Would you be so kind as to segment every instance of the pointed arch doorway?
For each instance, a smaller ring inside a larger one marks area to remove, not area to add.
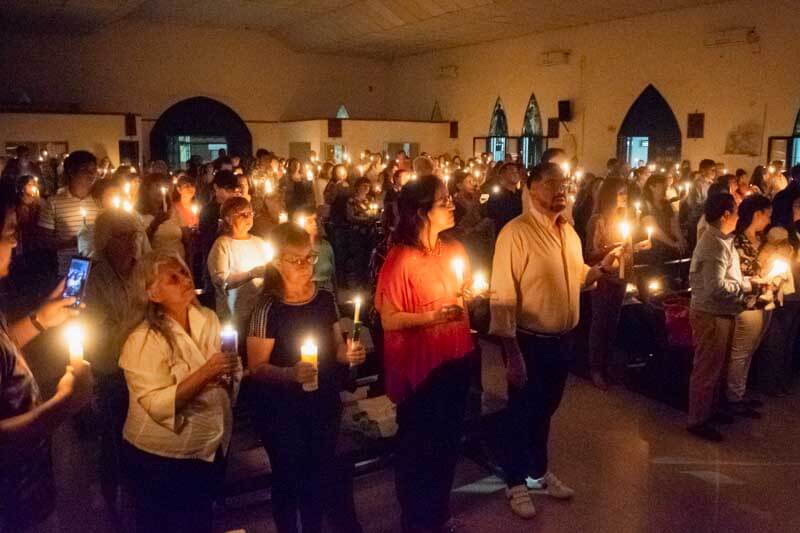
[[[522,162],[526,167],[530,168],[541,162],[541,157],[546,147],[546,139],[543,134],[542,120],[539,106],[534,93],[531,93],[523,120],[522,131],[522,136],[520,140]]]
[[[679,161],[681,154],[681,131],[672,109],[658,90],[652,85],[648,85],[634,102],[625,117],[619,130],[617,151],[619,159],[624,160],[633,168],[641,164],[654,163],[663,165]]]
[[[492,155],[495,161],[502,161],[505,157],[508,139],[508,124],[506,114],[500,97],[498,97],[494,106],[490,122],[489,133],[486,142],[486,151]]]
[[[171,168],[183,168],[191,155],[198,155],[208,162],[217,157],[220,149],[225,149],[229,155],[248,156],[252,154],[252,136],[247,126],[238,114],[225,104],[207,97],[194,97],[179,102],[168,108],[157,120],[150,134],[151,159],[161,159],[167,161]]]

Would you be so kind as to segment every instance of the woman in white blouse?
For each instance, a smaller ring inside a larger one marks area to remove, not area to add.
[[[245,332],[251,314],[261,294],[266,263],[271,259],[267,243],[262,239],[249,233],[252,228],[254,213],[249,201],[241,197],[234,197],[225,201],[220,212],[224,224],[221,236],[216,239],[209,254],[207,262],[210,276],[216,291],[216,311],[221,321],[226,322],[230,321],[241,335]]]
[[[137,532],[177,531],[210,532],[212,524],[212,500],[222,483],[223,461],[230,439],[232,427],[232,406],[241,376],[241,363],[237,355],[220,353],[220,324],[213,311],[197,305],[191,274],[183,261],[174,253],[153,251],[142,260],[139,273],[148,301],[145,319],[129,336],[123,348],[119,364],[124,371],[129,393],[129,408],[123,431],[125,462],[131,482],[135,501]]]

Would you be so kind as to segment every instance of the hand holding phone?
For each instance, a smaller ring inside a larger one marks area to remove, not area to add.
[[[71,260],[70,265],[65,282],[62,294],[61,295],[62,299],[73,298],[76,300],[72,305],[76,310],[80,305],[83,298],[91,266],[91,261],[87,258],[75,256]]]

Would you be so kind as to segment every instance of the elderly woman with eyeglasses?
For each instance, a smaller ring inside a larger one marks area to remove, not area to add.
[[[244,333],[251,313],[257,302],[262,289],[265,265],[270,259],[269,247],[264,240],[249,233],[253,225],[253,210],[248,200],[239,196],[230,198],[223,203],[221,210],[223,225],[222,233],[213,244],[207,262],[209,273],[216,292],[216,311],[222,323],[231,322],[240,334]]]
[[[298,532],[298,514],[304,533],[320,532],[323,513],[336,531],[358,533],[361,529],[355,514],[349,465],[335,459],[335,451],[342,410],[339,395],[343,372],[346,376],[348,365],[361,364],[365,359],[364,347],[358,342],[345,342],[339,324],[339,317],[334,294],[313,281],[313,266],[317,261],[309,234],[296,223],[283,223],[271,233],[277,257],[266,269],[263,295],[252,316],[247,339],[247,359],[253,383],[255,425],[268,454],[272,471],[272,509],[279,533]],[[316,349],[316,364],[301,358],[301,346],[306,353],[312,342]]]

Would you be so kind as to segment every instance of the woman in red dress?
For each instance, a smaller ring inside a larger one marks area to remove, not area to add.
[[[469,373],[467,357],[474,349],[467,315],[464,310],[464,287],[469,286],[470,272],[467,255],[461,243],[440,238],[440,233],[454,226],[454,205],[443,182],[435,176],[425,176],[404,186],[398,201],[399,221],[393,237],[394,243],[379,274],[375,297],[384,330],[385,377],[388,396],[397,404],[398,440],[396,467],[396,491],[402,509],[403,531],[443,531],[450,519],[449,500],[462,432],[466,399],[469,386]]]

